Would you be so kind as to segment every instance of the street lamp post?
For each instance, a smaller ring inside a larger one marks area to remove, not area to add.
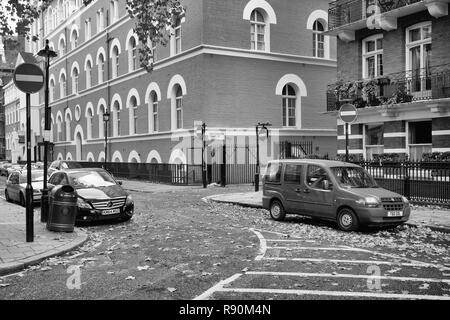
[[[255,192],[259,192],[259,186],[260,168],[259,149],[259,130],[261,127],[261,130],[266,130],[267,138],[269,134],[268,127],[272,125],[271,124],[267,122],[268,123],[259,123],[255,126],[256,130],[256,148],[257,146],[256,155],[256,170],[254,179],[255,187]]]
[[[104,136],[105,140],[104,145],[105,143],[104,150],[104,154],[105,152],[104,159],[104,167],[106,170],[107,154],[107,145],[108,133],[107,129],[108,123],[110,119],[110,114],[108,110],[105,110],[104,114],[103,112],[104,130]]]
[[[57,56],[57,53],[49,48],[49,41],[47,38],[45,48],[39,51],[38,55],[46,58],[45,90],[45,96],[44,117],[45,115],[44,124],[44,164],[43,173],[44,177],[41,201],[41,222],[46,222],[48,217],[48,189],[47,185],[48,163],[48,145],[49,135],[51,123],[50,119],[49,96],[49,70],[50,58],[53,58]]]
[[[206,141],[205,137],[206,133],[206,123],[202,123],[201,127],[202,129],[202,180],[203,188],[207,188],[207,170],[205,158]]]

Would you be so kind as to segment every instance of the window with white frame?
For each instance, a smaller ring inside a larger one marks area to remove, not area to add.
[[[325,56],[325,39],[324,32],[325,30],[323,24],[318,20],[316,20],[313,25],[313,56],[315,57],[324,58]]]
[[[98,33],[104,29],[105,25],[104,13],[103,8],[97,11],[97,22],[96,20],[97,28],[97,33]]]
[[[66,133],[66,141],[71,141],[71,117],[67,113],[65,121]]]
[[[105,61],[104,57],[102,53],[101,52],[98,58],[98,82],[99,84],[103,83],[104,79],[105,65]]]
[[[138,114],[138,107],[136,97],[132,96],[130,99],[130,103],[129,107],[131,108],[131,116],[132,126],[130,134],[137,134],[138,130],[137,126]]]
[[[89,18],[85,20],[85,40],[86,40],[90,39],[92,34],[91,31],[92,33],[91,26],[91,18]]]
[[[78,32],[75,30],[73,30],[71,36],[71,49],[73,50],[77,47],[78,43]]]
[[[181,129],[183,126],[183,99],[182,90],[181,86],[177,85],[176,90],[176,98],[175,96],[176,104],[176,129]]]
[[[72,94],[74,94],[78,93],[79,89],[79,72],[77,67],[75,67],[72,71]]]
[[[66,81],[66,76],[63,72],[60,77],[60,98],[64,98],[66,95],[66,87],[67,85]]]
[[[372,160],[375,155],[380,155],[384,153],[384,127],[383,123],[374,123],[365,125],[365,152],[367,160]]]
[[[129,40],[128,47],[129,45],[129,70],[130,72],[135,70],[139,67],[138,66],[137,45],[134,36],[131,36]]]
[[[49,102],[53,102],[54,100],[55,83],[54,79],[51,79],[49,85]]]
[[[119,75],[119,50],[117,46],[114,46],[113,50],[112,51],[112,77],[115,78]]]
[[[116,0],[112,0],[111,2],[110,0],[111,18],[111,23],[118,21],[119,17],[118,1]]]
[[[91,87],[92,71],[92,65],[90,60],[89,59],[86,63],[86,88],[90,88]]]
[[[372,36],[367,38],[362,41],[362,45],[363,73],[363,78],[368,79],[372,79],[383,75],[383,34]]]
[[[294,89],[291,85],[288,84],[284,86],[282,93],[282,110],[283,122],[283,126],[288,127],[296,127],[296,93]]]
[[[93,116],[92,109],[89,108],[87,111],[87,119],[86,117],[87,125],[87,139],[92,139],[92,120]]]
[[[406,69],[410,74],[411,80],[411,91],[416,95],[421,92],[431,90],[431,80],[430,75],[431,71],[430,69],[432,49],[432,27],[431,22],[425,22],[423,23],[417,24],[406,29]]]
[[[104,138],[105,136],[105,125],[108,125],[104,122],[103,117],[104,114],[106,109],[104,105],[102,103],[99,107],[98,112],[98,124],[99,122],[98,131],[98,137],[100,138]]]
[[[174,32],[175,42],[175,54],[177,54],[181,53],[181,36],[182,32],[181,27],[181,19],[177,19],[175,26]]]
[[[155,132],[159,131],[158,116],[158,97],[155,91],[152,91],[151,95],[152,109],[153,128],[154,133]]]
[[[120,107],[119,102],[115,101],[113,105],[112,112],[113,110],[113,136],[120,136]]]
[[[250,20],[251,28],[251,50],[265,51],[265,41],[266,23],[263,14],[257,9],[252,11]]]
[[[65,41],[62,37],[62,39],[60,39],[59,46],[59,55],[61,56],[65,55],[66,51],[66,46]]]

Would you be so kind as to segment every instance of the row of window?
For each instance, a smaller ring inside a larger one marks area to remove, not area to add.
[[[8,108],[5,113],[5,117],[6,125],[10,125],[15,123],[20,122],[19,111],[20,106],[20,102],[18,101],[17,100],[14,110],[9,110],[12,108]]]
[[[429,74],[431,60],[432,44],[431,31],[432,29],[431,22],[425,22],[410,27],[406,29],[406,70],[411,71],[414,78],[419,78]],[[383,34],[378,34],[362,40],[363,74],[363,78],[367,79],[384,76],[383,61]],[[419,81],[414,86],[413,91],[422,91],[427,90],[427,82]]]

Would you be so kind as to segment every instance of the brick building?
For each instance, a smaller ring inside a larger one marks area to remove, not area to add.
[[[358,116],[355,122],[351,124],[349,132],[349,152],[372,160],[376,154],[395,154],[408,157],[413,160],[421,160],[424,153],[450,151],[450,19],[448,13],[449,0],[409,0],[405,1],[393,0],[339,0],[331,3],[329,9],[329,35],[337,35],[338,82],[329,85],[327,96],[327,109],[336,115],[342,103],[350,102],[358,108]],[[338,153],[345,154],[345,135],[343,122],[338,117]]]
[[[294,2],[289,0],[185,0],[186,13],[172,32],[168,46],[155,47],[154,69],[151,75],[139,66],[137,49],[140,45],[133,29],[135,22],[129,18],[124,1],[93,1],[85,7],[81,1],[55,0],[32,26],[33,31],[40,34],[39,42],[28,42],[29,50],[35,53],[44,46],[44,39],[48,39],[52,48],[59,54],[50,63],[50,102],[52,117],[51,139],[54,144],[53,158],[101,161],[105,159],[105,140],[108,161],[178,163],[200,163],[201,143],[195,136],[195,122],[206,122],[209,137],[224,138],[227,145],[255,145],[255,123],[269,121],[272,125],[270,142],[281,140],[312,141],[314,153],[336,155],[336,132],[334,120],[324,114],[326,110],[324,84],[336,74],[335,41],[322,33],[328,29],[327,0]],[[44,121],[43,112],[43,90],[40,97],[41,113],[41,135]],[[209,151],[209,161],[217,161],[220,153]],[[105,124],[102,116],[108,111],[111,119]],[[277,158],[276,142],[269,153]]]

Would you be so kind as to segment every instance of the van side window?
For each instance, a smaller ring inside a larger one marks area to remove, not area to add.
[[[269,163],[269,164],[266,170],[266,174],[264,176],[264,181],[266,182],[275,183],[279,183],[281,180],[281,167],[282,167],[280,163]]]
[[[284,181],[287,183],[291,183],[300,184],[301,182],[301,176],[302,166],[300,165],[290,164],[286,164],[284,174]]]
[[[317,165],[308,165],[307,172],[307,176],[306,181],[307,179],[307,185],[311,187],[312,188],[323,189],[322,185],[322,181],[327,180],[329,180],[328,176],[325,170],[321,167]]]

